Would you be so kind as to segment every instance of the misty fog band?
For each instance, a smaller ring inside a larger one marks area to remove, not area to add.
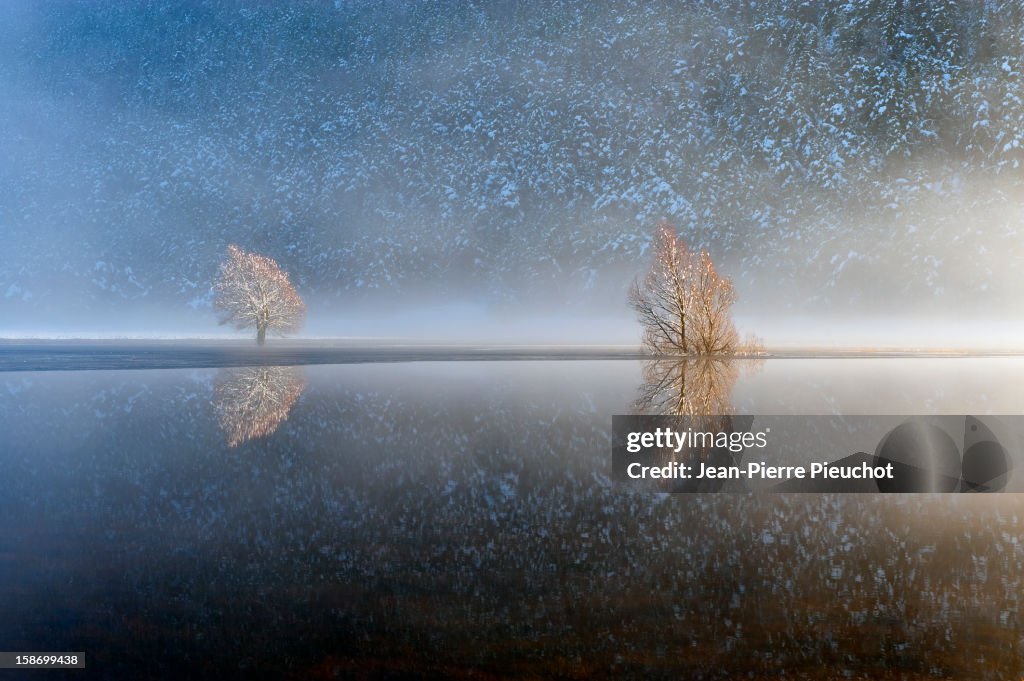
[[[613,479],[661,492],[763,491],[768,492],[1024,492],[1024,481],[1014,474],[1021,456],[1020,442],[1024,442],[1024,415],[996,416],[856,416],[788,415],[760,416],[730,414],[694,416],[613,416]]]

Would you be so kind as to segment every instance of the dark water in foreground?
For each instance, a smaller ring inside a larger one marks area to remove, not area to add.
[[[142,371],[18,372],[0,374],[0,650],[86,651],[88,670],[67,673],[67,678],[573,678],[1020,679],[1024,673],[1024,498],[1017,496],[657,495],[623,489],[610,482],[610,414],[633,411],[659,373],[634,360],[600,361],[409,363]],[[1024,360],[992,359],[769,360],[758,367],[737,364],[709,398],[743,413],[1024,413]],[[21,672],[15,678],[61,678],[61,672]],[[648,399],[645,409],[673,402]]]

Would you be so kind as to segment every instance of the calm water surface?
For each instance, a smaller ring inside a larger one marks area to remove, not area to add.
[[[1020,679],[1024,672],[1024,500],[1019,496],[658,495],[625,489],[610,482],[610,415],[640,410],[663,412],[694,400],[751,414],[1024,414],[1024,359],[972,359],[797,359],[735,364],[712,372],[626,360],[391,363],[294,367],[7,373],[0,375],[0,650],[83,650],[90,668],[68,678],[549,678]]]

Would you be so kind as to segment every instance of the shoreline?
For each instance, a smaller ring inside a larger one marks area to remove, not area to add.
[[[374,342],[361,339],[306,339],[272,340],[262,347],[247,339],[0,339],[0,372],[206,368],[412,362],[521,361],[679,361],[697,358],[681,356],[654,356],[642,353],[636,347],[617,345],[493,344],[462,344],[396,339],[378,339]],[[795,360],[803,359],[930,359],[1005,358],[1024,357],[1024,352],[1003,350],[850,349],[833,348],[780,348],[765,351],[757,356],[744,355],[719,358],[726,361]]]

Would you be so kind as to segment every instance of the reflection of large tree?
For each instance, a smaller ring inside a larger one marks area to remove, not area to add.
[[[634,406],[637,413],[670,417],[663,425],[679,431],[691,430],[700,432],[731,433],[742,424],[736,424],[731,398],[732,389],[739,375],[738,363],[732,360],[699,356],[677,360],[656,360],[646,363],[643,369],[643,383]],[[703,439],[700,444],[690,444],[678,450],[670,446],[661,450],[660,454],[664,461],[675,461],[695,465],[698,461],[712,465],[732,465],[736,463],[737,454]],[[664,488],[671,491],[716,491],[723,486],[720,480],[704,480],[688,479],[665,481]]]
[[[305,381],[298,369],[291,367],[264,366],[247,368],[239,370],[225,370],[219,373],[214,386],[214,406],[229,446],[234,447],[244,442],[272,434],[288,416],[292,407],[305,388]]]
[[[640,395],[634,404],[637,412],[659,415],[700,416],[728,415],[732,413],[731,393],[738,376],[737,364],[733,361],[703,357],[676,360],[658,360],[647,362],[643,369],[644,382],[640,388]]]

